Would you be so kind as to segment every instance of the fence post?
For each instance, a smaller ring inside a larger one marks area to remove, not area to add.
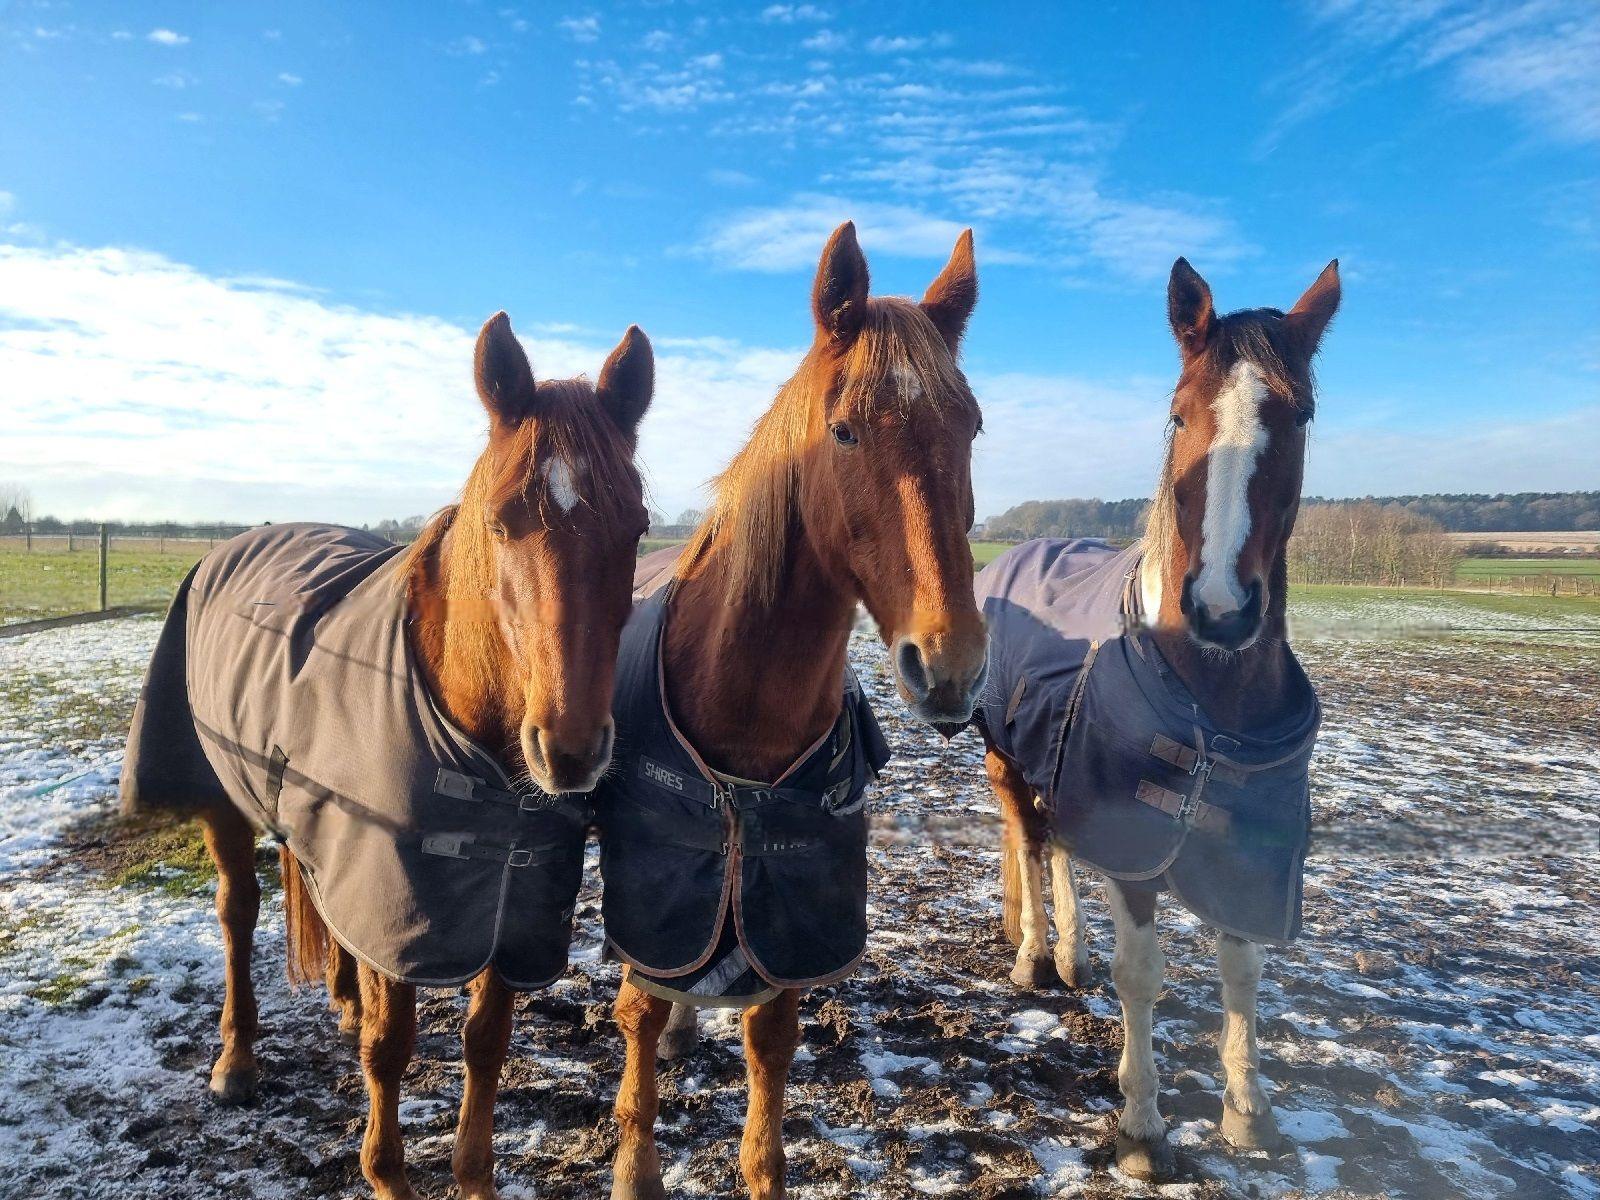
[[[33,533],[31,521],[25,524],[26,551],[31,552],[32,548],[32,537]]]
[[[99,527],[98,572],[99,596],[99,609],[103,612],[108,609],[108,572],[109,538],[108,526],[102,522]]]

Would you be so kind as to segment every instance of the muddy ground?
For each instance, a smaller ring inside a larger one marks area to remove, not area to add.
[[[899,753],[875,797],[872,945],[856,977],[807,996],[786,1124],[791,1194],[797,1197],[1251,1195],[1600,1197],[1600,938],[1593,912],[1600,886],[1600,652],[1502,638],[1349,640],[1327,636],[1300,643],[1329,715],[1313,776],[1319,836],[1308,873],[1305,938],[1269,957],[1261,1004],[1263,1064],[1290,1148],[1278,1155],[1229,1153],[1219,1140],[1218,1010],[1209,934],[1176,909],[1163,914],[1168,985],[1156,1012],[1163,1099],[1186,1180],[1157,1189],[1133,1184],[1110,1166],[1120,1031],[1108,973],[1110,930],[1097,884],[1087,887],[1098,978],[1086,992],[1016,990],[998,920],[998,827],[971,734],[948,745],[898,715],[876,647],[862,638],[855,655]],[[0,1196],[29,1197],[363,1196],[356,1153],[366,1105],[356,1061],[316,992],[291,993],[282,978],[281,909],[271,890],[254,961],[263,1012],[261,1095],[251,1109],[220,1110],[205,1095],[221,987],[208,871],[190,830],[112,818],[119,740],[157,624],[137,619],[0,641]],[[608,1016],[619,968],[599,961],[597,897],[591,887],[582,900],[573,971],[554,989],[523,999],[499,1108],[499,1180],[505,1197],[605,1196],[620,1042]],[[705,1014],[697,1050],[663,1070],[660,1141],[673,1196],[736,1197],[743,1058],[731,1019]],[[425,1197],[450,1195],[449,1153],[460,1084],[458,995],[426,992],[403,1114],[414,1184]]]

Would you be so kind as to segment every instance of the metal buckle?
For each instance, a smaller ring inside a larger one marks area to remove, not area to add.
[[[735,785],[720,779],[713,782],[715,801],[712,807],[717,808],[725,804],[731,809],[737,809],[737,789]]]
[[[456,833],[436,833],[425,836],[422,843],[422,850],[426,853],[457,859],[466,859],[470,857],[461,851],[463,843],[472,840],[471,835]]]
[[[474,802],[481,802],[482,798],[476,794],[476,788],[485,782],[473,777],[439,768],[436,774],[434,789],[435,793],[452,798]]]
[[[529,866],[532,861],[533,854],[531,849],[523,848],[509,850],[506,861],[508,867],[517,868]]]

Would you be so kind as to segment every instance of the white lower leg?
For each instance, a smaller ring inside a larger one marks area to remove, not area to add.
[[[1119,1129],[1125,1136],[1140,1141],[1162,1140],[1166,1130],[1157,1105],[1158,1080],[1152,1041],[1153,1006],[1162,982],[1164,962],[1153,921],[1141,927],[1135,922],[1118,888],[1112,884],[1108,889],[1116,936],[1112,975],[1123,1013],[1124,1045],[1119,1067],[1119,1085],[1126,1102],[1118,1121]]]
[[[1257,992],[1262,969],[1263,951],[1262,946],[1225,934],[1218,934],[1217,961],[1221,978],[1223,1014],[1219,1051],[1225,1077],[1225,1103],[1240,1113],[1252,1116],[1270,1113],[1270,1104],[1259,1081],[1259,1052],[1256,1035]]]
[[[1063,846],[1052,843],[1050,849],[1054,921],[1058,937],[1055,955],[1059,973],[1065,981],[1079,985],[1087,982],[1090,963],[1084,918],[1080,906],[1075,877],[1069,853]]]
[[[1020,924],[1021,936],[1016,962],[1018,974],[1031,969],[1031,964],[1049,958],[1048,921],[1043,898],[1043,878],[1042,859],[1039,848],[1023,840],[1013,852],[1017,855],[1021,896]]]

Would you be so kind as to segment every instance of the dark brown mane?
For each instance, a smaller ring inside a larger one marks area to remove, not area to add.
[[[805,451],[822,436],[825,416],[819,392],[833,385],[833,360],[825,344],[817,344],[803,360],[793,377],[782,386],[772,407],[758,421],[747,444],[713,482],[715,500],[678,562],[677,575],[685,578],[720,531],[728,532],[727,602],[770,601],[777,589],[798,490]],[[921,404],[937,411],[954,404],[976,410],[976,402],[943,337],[917,302],[901,297],[869,297],[862,330],[844,356],[843,385],[868,417],[887,400],[906,411]],[[896,365],[910,366],[923,385],[920,395],[880,386]]]

